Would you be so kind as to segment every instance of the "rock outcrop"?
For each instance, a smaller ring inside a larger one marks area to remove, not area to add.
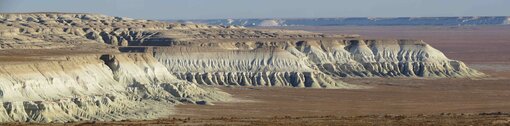
[[[300,87],[313,87],[336,88],[353,88],[354,86],[335,80],[321,72],[310,68],[304,60],[299,58],[284,50],[275,48],[271,49],[257,48],[259,49],[238,50],[234,50],[206,47],[161,47],[154,50],[155,57],[179,78],[200,84],[213,85],[226,85],[249,86],[277,86]]]
[[[483,74],[467,67],[466,65],[459,61],[449,59],[440,51],[421,41],[407,40],[393,40],[327,39],[286,41],[272,43],[256,42],[240,42],[224,43],[220,46],[209,46],[183,47],[179,46],[169,47],[159,47],[154,50],[155,57],[179,78],[201,84],[207,84],[255,86],[259,85],[276,86],[286,85],[297,87],[338,87],[349,88],[348,84],[332,81],[331,77],[432,77],[436,78],[453,77],[474,77],[483,76]],[[252,47],[238,47],[234,45],[257,45]]]
[[[346,77],[432,77],[436,78],[467,77],[479,77],[485,75],[468,67],[460,61],[448,59],[444,54],[422,41],[416,40],[367,40],[355,35],[330,35],[300,31],[253,29],[230,26],[215,26],[192,24],[177,24],[146,20],[139,20],[93,14],[31,13],[27,14],[0,14],[0,102],[4,104],[0,108],[0,122],[57,122],[93,120],[154,119],[172,113],[167,108],[179,103],[209,104],[213,101],[225,101],[231,99],[230,95],[207,85],[246,86],[332,88],[361,88],[357,86],[338,80]],[[270,25],[276,22],[266,22]]]

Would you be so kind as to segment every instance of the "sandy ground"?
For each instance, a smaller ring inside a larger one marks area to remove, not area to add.
[[[192,117],[261,117],[284,116],[322,116],[326,115],[345,116],[400,114],[408,115],[423,114],[458,113],[506,112],[510,112],[510,102],[507,100],[510,95],[508,80],[451,80],[447,79],[441,80],[416,80],[408,79],[404,80],[390,79],[382,79],[358,80],[354,79],[346,82],[357,84],[373,86],[371,89],[353,90],[333,90],[311,89],[271,88],[229,88],[224,90],[232,94],[238,98],[253,100],[250,102],[228,103],[217,103],[213,106],[188,105],[180,106],[177,109],[181,116]]]
[[[486,78],[458,79],[429,79],[409,78],[391,79],[387,78],[359,79],[354,78],[341,80],[350,83],[373,87],[368,89],[349,90],[343,89],[309,89],[287,88],[223,87],[221,88],[242,101],[236,102],[221,102],[214,105],[180,105],[176,107],[176,115],[159,120],[137,121],[74,123],[70,125],[97,125],[101,124],[114,125],[249,125],[510,125],[510,99],[510,54],[510,26],[428,27],[424,26],[370,27],[287,27],[287,29],[296,29],[327,33],[358,34],[371,38],[384,39],[400,38],[415,39],[422,39],[442,51],[450,58],[465,61],[468,65],[491,76]]]

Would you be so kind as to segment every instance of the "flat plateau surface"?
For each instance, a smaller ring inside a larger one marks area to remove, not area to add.
[[[240,100],[237,102],[221,102],[214,105],[177,105],[176,110],[176,115],[160,120],[108,122],[81,123],[77,125],[95,125],[99,124],[120,125],[142,125],[153,124],[174,125],[178,124],[201,125],[205,124],[218,125],[371,125],[375,124],[386,125],[508,125],[510,121],[510,100],[510,54],[510,26],[469,26],[457,27],[401,26],[392,27],[378,26],[346,27],[284,27],[288,29],[296,29],[327,33],[359,34],[366,37],[382,39],[400,38],[421,39],[445,53],[449,58],[464,61],[471,67],[487,74],[491,77],[483,78],[461,79],[457,78],[451,79],[387,78],[359,79],[353,78],[349,79],[341,78],[344,82],[366,86],[371,88],[354,90],[338,89],[310,89],[288,88],[230,87],[220,88]]]

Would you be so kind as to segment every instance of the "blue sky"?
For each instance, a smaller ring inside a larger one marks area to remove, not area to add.
[[[114,16],[119,16],[148,19],[206,19],[229,18],[305,18],[328,17],[395,17],[410,16],[414,17],[447,16],[510,16],[510,0],[0,0],[0,12],[72,12],[99,13]]]

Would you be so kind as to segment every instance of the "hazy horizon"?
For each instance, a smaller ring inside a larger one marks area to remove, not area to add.
[[[241,19],[266,18],[325,18],[348,17],[441,17],[464,16],[510,16],[510,9],[505,6],[510,5],[510,1],[506,0],[488,0],[484,1],[474,0],[451,0],[447,1],[439,0],[394,0],[390,1],[370,0],[325,0],[305,1],[281,0],[277,1],[265,0],[254,1],[242,0],[186,0],[188,1],[164,0],[143,1],[137,0],[111,0],[105,1],[97,0],[79,1],[57,0],[40,1],[22,0],[0,0],[0,12],[4,13],[27,12],[59,12],[82,13],[97,13],[106,15],[127,17],[141,19],[159,19],[178,20],[201,19],[224,19],[228,18]]]

